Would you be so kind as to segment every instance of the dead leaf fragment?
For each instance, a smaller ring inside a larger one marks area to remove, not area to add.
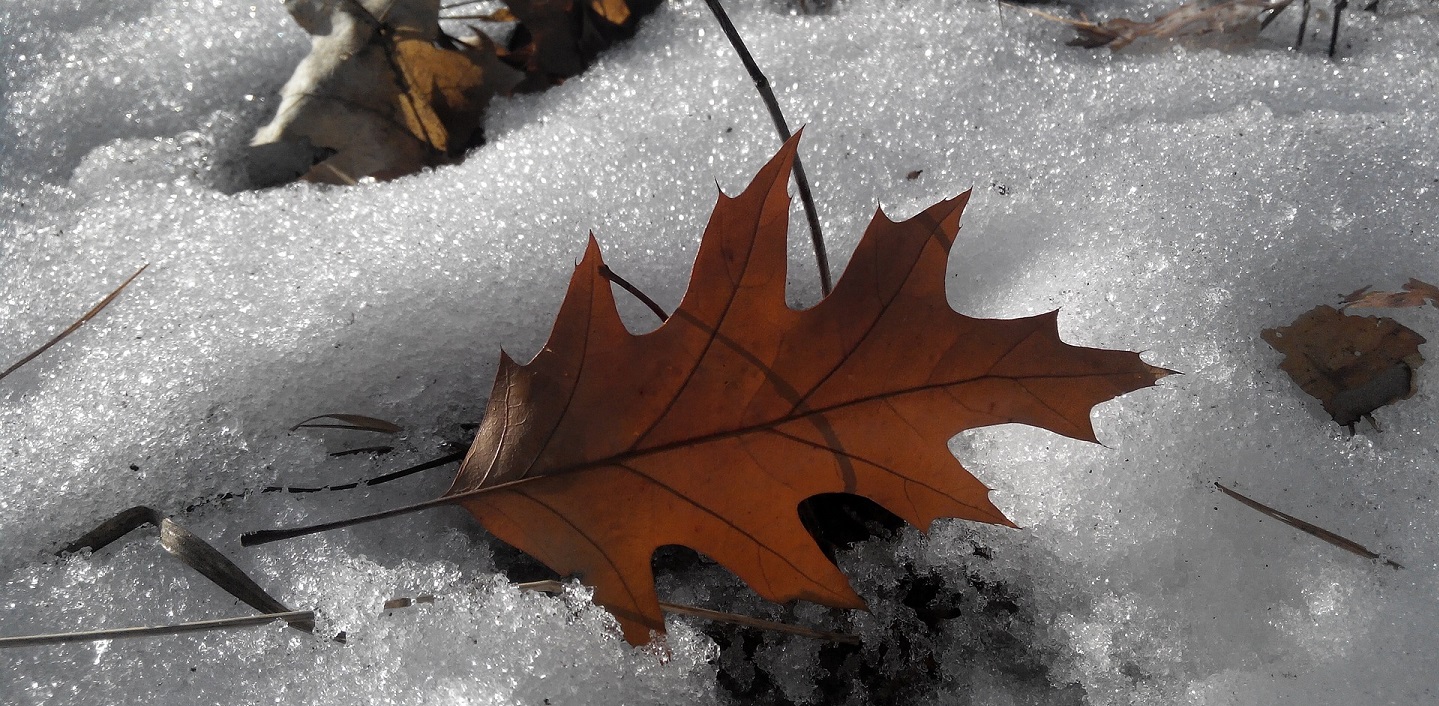
[[[605,48],[634,34],[639,19],[659,6],[659,0],[504,0],[519,23],[507,47],[506,60],[525,71],[527,78],[520,90],[531,90],[545,87],[577,74]]]
[[[1085,18],[1077,20],[1026,7],[1011,5],[1046,19],[1071,26],[1079,33],[1069,44],[1086,48],[1108,46],[1115,52],[1141,38],[1168,39],[1217,33],[1258,32],[1262,24],[1292,4],[1293,0],[1225,0],[1217,3],[1207,0],[1194,0],[1169,11],[1148,22],[1135,21],[1125,18],[1114,18],[1101,23],[1092,22]]]
[[[299,168],[308,180],[335,183],[352,183],[363,177],[390,178],[454,160],[477,136],[483,110],[494,95],[507,93],[522,79],[520,73],[500,60],[494,46],[486,42],[443,44],[438,25],[439,0],[290,0],[285,4],[300,25],[312,34],[312,49],[281,91],[282,102],[273,121],[259,130],[251,143],[251,181],[260,186],[294,179]]]
[[[1411,396],[1414,392],[1414,373],[1424,361],[1417,348],[1426,339],[1390,318],[1347,315],[1329,306],[1320,306],[1302,315],[1290,325],[1262,331],[1263,339],[1286,356],[1280,367],[1307,393],[1320,400],[1325,409],[1338,424],[1352,428],[1355,423],[1380,407]]]
[[[1371,287],[1365,287],[1345,297],[1341,303],[1341,308],[1401,308],[1422,306],[1427,303],[1439,309],[1439,287],[1411,278],[1403,287],[1401,292],[1391,292],[1369,291]]]
[[[327,428],[374,432],[388,434],[396,434],[402,432],[403,428],[391,422],[373,417],[363,415],[334,413],[315,416],[302,421],[291,427],[290,431],[294,431],[304,428]],[[332,419],[339,423],[319,423],[324,419]]]
[[[457,161],[466,149],[480,143],[484,111],[492,96],[545,89],[579,73],[603,49],[634,34],[640,18],[658,6],[660,0],[506,0],[510,7],[482,15],[456,15],[445,19],[474,19],[493,22],[517,22],[505,47],[500,47],[476,29],[471,37],[457,40],[440,32],[440,0],[286,0],[286,6],[299,25],[312,35],[312,49],[281,91],[282,102],[273,120],[254,135],[247,157],[251,185],[268,186],[298,179],[351,185],[363,177],[393,178],[428,167]]]

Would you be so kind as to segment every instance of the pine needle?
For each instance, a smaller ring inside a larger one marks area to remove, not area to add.
[[[1216,487],[1230,497],[1270,517],[1293,527],[1344,550],[1371,560],[1378,560],[1395,569],[1403,569],[1402,565],[1379,554],[1351,540],[1261,503],[1216,482]]]
[[[78,329],[105,308],[132,282],[148,267],[148,263],[142,266],[98,303],[63,331],[38,348],[15,363],[0,373],[0,381],[26,364],[38,357]]]

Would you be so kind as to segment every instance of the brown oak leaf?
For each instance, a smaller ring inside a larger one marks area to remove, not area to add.
[[[989,489],[960,465],[946,442],[965,429],[1015,422],[1038,426],[1078,439],[1095,441],[1089,417],[1093,405],[1149,385],[1170,372],[1144,363],[1136,353],[1070,346],[1059,339],[1056,312],[1014,320],[978,320],[951,310],[944,291],[948,256],[968,194],[945,200],[900,223],[878,211],[833,292],[809,310],[795,311],[786,305],[786,235],[790,206],[787,185],[799,136],[789,141],[738,197],[720,196],[702,240],[687,292],[676,312],[654,331],[635,336],[621,322],[594,238],[570,283],[549,340],[528,365],[503,355],[486,416],[451,488],[438,500],[380,514],[385,517],[440,504],[461,504],[495,535],[563,574],[595,587],[594,600],[617,616],[626,639],[639,645],[665,629],[650,564],[655,548],[675,543],[702,552],[729,569],[769,601],[804,599],[835,607],[862,608],[864,603],[802,525],[797,506],[817,494],[847,493],[869,498],[922,530],[943,516],[1012,525],[989,499]],[[244,540],[255,543],[354,524],[359,518],[301,529],[253,533]]]
[[[1133,353],[1074,347],[1060,342],[1053,313],[1010,321],[973,319],[952,311],[944,294],[947,257],[968,194],[944,201],[899,224],[878,212],[833,293],[808,311],[794,311],[785,304],[785,245],[790,201],[786,188],[796,145],[792,139],[736,199],[721,195],[702,242],[688,290],[678,310],[659,329],[636,337],[621,323],[594,239],[579,265],[547,345],[527,366],[503,357],[485,420],[448,496],[461,503],[494,534],[552,567],[595,587],[595,600],[618,616],[627,639],[639,644],[664,627],[650,570],[653,550],[668,543],[688,546],[720,562],[770,601],[809,600],[838,608],[864,605],[802,527],[796,508],[816,494],[842,492],[867,496],[922,529],[941,516],[1010,524],[988,498],[988,489],[959,465],[945,442],[964,429],[1012,421],[1041,426],[1075,438],[1094,440],[1089,418],[1091,406],[1151,383],[1168,372],[1145,364]]]

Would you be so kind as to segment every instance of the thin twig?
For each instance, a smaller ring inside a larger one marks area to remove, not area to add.
[[[382,445],[377,446],[359,447],[329,453],[329,457],[341,457],[365,453],[369,453],[377,455],[381,455],[389,453],[394,450],[394,446]]]
[[[498,23],[513,22],[518,21],[511,14],[507,14],[502,11],[497,11],[492,13],[463,15],[446,16],[439,18],[445,20],[457,21],[466,20],[475,20]]]
[[[769,111],[782,142],[789,140],[792,134],[767,78],[760,69],[718,0],[705,0],[748,72]],[[830,269],[817,212],[806,175],[800,159],[796,154],[793,165],[793,173],[810,229],[821,282],[822,293],[826,296],[832,291]]]
[[[154,636],[262,625],[277,621],[284,621],[293,625],[313,625],[316,613],[305,610],[199,621],[161,626],[135,627],[64,633],[33,635],[0,638],[0,648],[28,646]]]
[[[663,601],[659,601],[660,606],[665,612],[692,616],[719,622],[725,622],[759,629],[792,634],[846,644],[859,644],[860,638],[855,635],[819,630],[742,615]],[[559,593],[563,591],[563,585],[557,580],[544,580],[526,583],[517,584],[517,588],[547,593]],[[427,597],[423,596],[416,600],[421,603]]]
[[[1268,516],[1349,552],[1371,560],[1379,560],[1395,569],[1403,569],[1402,565],[1379,554],[1351,540],[1261,503],[1216,482],[1215,486],[1230,497]]]
[[[1302,48],[1303,42],[1307,33],[1307,26],[1309,19],[1311,8],[1310,0],[1303,0],[1303,10],[1295,44],[1295,50]]]
[[[371,514],[295,528],[253,531],[241,535],[241,545],[245,547],[255,546],[353,526],[404,515],[419,511],[456,504],[462,502],[462,494],[442,497]]]
[[[1336,0],[1333,12],[1331,32],[1331,37],[1328,52],[1329,58],[1333,59],[1335,55],[1337,46],[1337,38],[1341,20],[1341,15],[1343,11],[1348,5],[1348,0]]]
[[[619,286],[644,304],[664,323],[670,316],[651,298],[632,284],[614,272],[606,265],[601,265],[598,272],[609,281]]]
[[[293,493],[306,493],[324,491],[345,490],[381,484],[421,472],[462,460],[467,452],[457,452],[403,469],[378,476],[373,478],[337,485],[318,487],[270,486],[263,489],[262,493],[286,492]],[[350,452],[362,451],[365,449],[357,449]]]
[[[42,354],[78,329],[96,315],[107,306],[132,282],[148,267],[148,263],[142,266],[98,303],[62,332],[2,372],[0,372],[1,381],[19,368]]]

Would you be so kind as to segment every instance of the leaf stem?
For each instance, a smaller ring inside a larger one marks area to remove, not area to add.
[[[241,545],[246,547],[259,545],[352,526],[412,513],[458,502],[458,496],[444,496],[439,498],[372,514],[301,527],[285,529],[263,530],[246,533],[241,536]]]
[[[753,81],[768,110],[782,141],[788,141],[792,134],[768,80],[756,63],[730,19],[718,0],[705,0]],[[833,290],[829,264],[817,212],[806,174],[800,159],[796,154],[793,165],[793,172],[799,194],[811,232],[823,294],[827,296]]]
[[[644,304],[659,318],[662,323],[668,321],[669,315],[657,303],[642,291],[619,275],[615,273],[606,265],[600,265],[599,274],[623,289]]]

